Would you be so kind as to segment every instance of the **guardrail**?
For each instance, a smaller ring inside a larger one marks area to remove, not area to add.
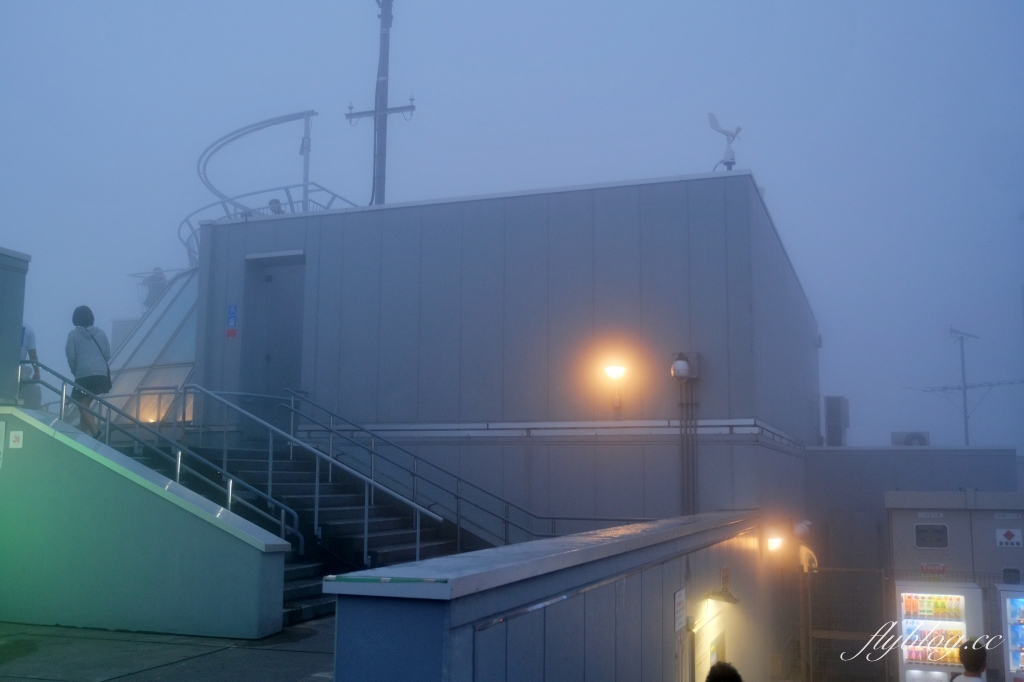
[[[381,493],[410,509],[414,516],[416,541],[415,546],[416,561],[420,559],[421,541],[421,516],[425,515],[438,522],[443,522],[444,518],[428,508],[336,459],[311,445],[243,409],[224,397],[258,397],[279,400],[288,398],[242,393],[214,392],[196,384],[187,384],[182,388],[186,393],[190,391],[196,392],[220,404],[226,410],[222,440],[225,463],[227,455],[227,409],[268,431],[267,461],[268,465],[268,494],[272,494],[275,436],[288,444],[291,449],[298,448],[314,456],[315,465],[314,504],[314,526],[316,537],[321,537],[319,518],[321,479],[321,462],[327,463],[330,471],[335,467],[363,482],[363,562],[369,566],[369,507],[373,504],[375,493]]]
[[[580,517],[540,516],[444,469],[386,438],[314,402],[299,391],[288,390],[291,396],[290,405],[284,405],[296,418],[291,421],[293,432],[297,421],[304,421],[324,430],[328,455],[345,457],[371,478],[379,480],[392,489],[401,488],[414,500],[421,502],[455,524],[459,532],[459,548],[461,552],[461,532],[468,524],[468,530],[495,545],[509,544],[516,540],[512,531],[519,531],[525,540],[560,535],[557,524],[586,522],[616,524],[646,522],[652,518]],[[341,451],[336,455],[335,439],[352,446],[362,453],[362,458]],[[310,414],[302,412],[301,405],[308,405],[313,409]],[[381,445],[387,446],[392,455],[383,454]],[[326,420],[315,418],[316,411],[322,412]],[[363,434],[365,442],[358,439],[358,434]],[[349,428],[339,428],[339,422]]]
[[[121,434],[129,439],[137,455],[149,450],[174,465],[175,481],[181,483],[182,472],[201,478],[203,484],[223,493],[225,497],[225,509],[231,510],[233,504],[238,504],[274,525],[280,524],[280,537],[291,535],[298,539],[299,555],[304,554],[305,546],[304,538],[298,527],[298,514],[288,506],[272,498],[269,493],[264,493],[221,467],[209,461],[178,441],[178,421],[174,425],[173,437],[167,436],[112,404],[107,400],[82,387],[41,362],[32,363],[60,382],[59,388],[43,380],[28,380],[23,383],[35,383],[59,395],[59,418],[66,421],[71,401],[81,411],[86,411],[97,419],[97,427],[102,426],[103,443],[110,445],[111,434]],[[236,494],[239,489],[243,490],[266,503],[268,509],[280,512],[279,519]],[[86,407],[70,398],[68,386],[76,388],[94,401],[98,408]],[[143,434],[150,437],[152,441],[146,440]],[[218,480],[226,481],[226,487]],[[186,404],[181,400],[180,408]]]

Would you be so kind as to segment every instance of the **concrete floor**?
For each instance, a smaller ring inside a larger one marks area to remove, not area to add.
[[[201,682],[328,682],[333,679],[334,621],[333,616],[286,628],[276,635],[257,641],[122,632],[0,623],[0,682],[106,682],[113,679],[122,682],[190,681]]]

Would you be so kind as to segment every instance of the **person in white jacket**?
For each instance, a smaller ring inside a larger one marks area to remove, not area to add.
[[[109,361],[111,354],[108,338],[102,330],[94,326],[94,314],[88,306],[79,306],[73,313],[72,321],[75,327],[68,335],[65,349],[69,367],[75,379],[76,385],[71,397],[80,405],[80,428],[94,437],[98,434],[95,419],[88,410],[94,395],[106,394],[111,388]]]

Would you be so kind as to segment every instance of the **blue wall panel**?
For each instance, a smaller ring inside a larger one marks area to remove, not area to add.
[[[421,271],[418,383],[419,396],[418,417],[423,422],[454,422],[460,419],[460,357],[461,353],[462,205],[443,204],[424,207],[422,214],[422,264]]]
[[[504,266],[504,296],[503,419],[510,421],[524,421],[548,414],[548,234],[547,195],[507,199],[505,205]]]
[[[464,222],[462,252],[463,273],[462,284],[462,320],[460,421],[498,421],[503,413],[502,394],[503,361],[504,279],[504,204],[500,200],[468,202],[464,207]]]
[[[380,314],[380,344],[378,370],[378,398],[377,421],[398,422],[416,421],[419,367],[421,233],[420,222],[421,213],[417,208],[384,212],[381,236]]]

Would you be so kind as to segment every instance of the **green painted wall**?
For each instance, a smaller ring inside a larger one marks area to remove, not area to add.
[[[241,638],[260,638],[281,630],[284,558],[289,544],[44,414],[0,406],[0,432],[4,432],[0,460],[0,621]],[[23,434],[22,447],[11,447],[12,430]]]

